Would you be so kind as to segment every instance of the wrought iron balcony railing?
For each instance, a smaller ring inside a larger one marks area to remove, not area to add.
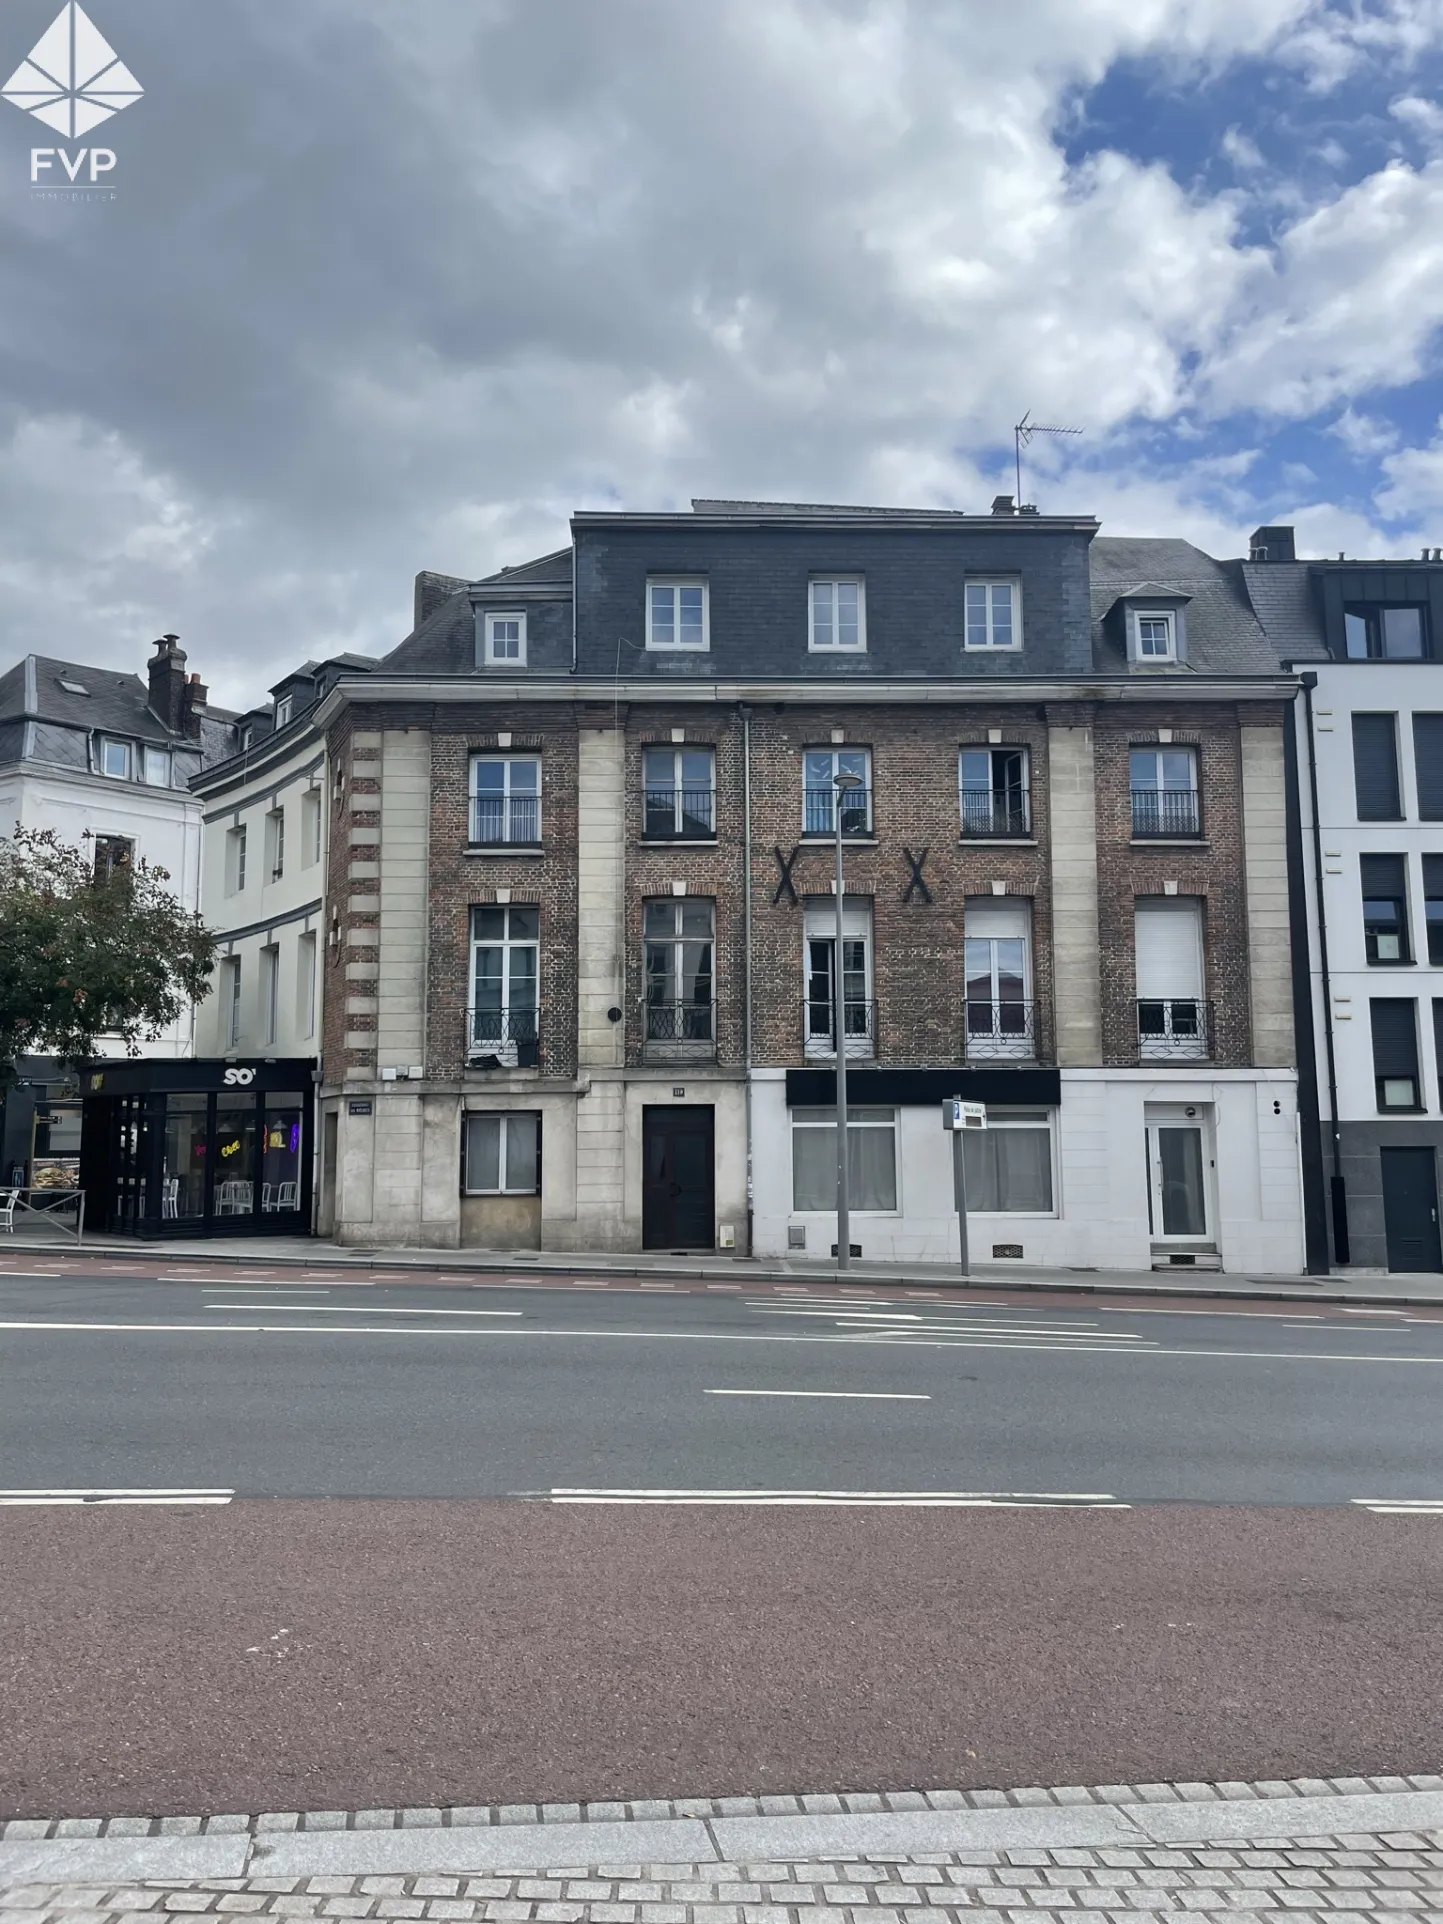
[[[1200,835],[1200,797],[1196,790],[1132,789],[1131,794],[1133,837],[1152,838],[1194,837]]]
[[[496,795],[477,795],[472,798],[471,840],[473,846],[512,846],[537,847],[540,842],[540,796],[513,795],[508,797]]]
[[[968,998],[964,1005],[964,1031],[966,1056],[970,1060],[1034,1060],[1036,1056],[1036,1037],[1034,1025],[1035,1004],[1029,1000],[979,1000]]]
[[[692,1056],[713,1054],[716,1046],[715,1002],[690,999],[653,999],[649,997],[644,1010],[644,1045],[648,1053],[663,1056],[674,1054]]]
[[[715,838],[715,795],[710,788],[648,787],[644,790],[644,836],[650,840],[700,840]]]
[[[877,1002],[847,997],[844,1004],[843,1031],[846,1058],[872,1058],[876,1052]],[[807,999],[804,1004],[804,1049],[807,1057],[836,1057],[836,1045],[834,1009],[832,999]]]
[[[1006,838],[1025,838],[1031,836],[1030,796],[1027,792],[995,793],[978,789],[961,792],[962,832],[969,838],[997,837]]]
[[[1211,1058],[1213,1043],[1212,1004],[1206,1000],[1187,998],[1139,999],[1136,1004],[1139,1059],[1144,1060],[1207,1060]]]
[[[485,1067],[536,1067],[539,1063],[539,1015],[536,1009],[472,1008],[467,1012],[466,1055],[468,1063]]]
[[[835,835],[837,791],[832,785],[804,788],[804,832],[809,835]],[[841,804],[843,836],[860,836],[870,834],[872,829],[871,792],[868,787],[846,790]]]

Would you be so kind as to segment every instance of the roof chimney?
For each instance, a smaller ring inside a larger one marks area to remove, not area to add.
[[[156,654],[148,662],[149,707],[170,733],[180,733],[183,726],[186,654],[179,645],[179,638],[173,634],[168,634],[155,641]]]
[[[188,739],[199,742],[201,732],[200,721],[208,696],[207,686],[201,680],[198,673],[192,673],[183,688],[182,711],[182,721],[183,731]]]
[[[1011,515],[1015,513],[1015,504],[1013,495],[1002,494],[994,497],[991,509],[992,515]]]
[[[1249,559],[1254,562],[1292,562],[1296,560],[1294,527],[1276,525],[1257,528],[1250,538]]]

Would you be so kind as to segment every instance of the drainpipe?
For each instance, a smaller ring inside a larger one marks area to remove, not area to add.
[[[1305,708],[1317,923],[1329,1099],[1332,1172],[1330,1190],[1335,1262],[1340,1266],[1350,1263],[1350,1253],[1345,1182],[1342,1171],[1337,1077],[1328,949],[1327,918],[1324,902],[1324,877],[1314,728],[1313,693],[1318,681],[1316,673],[1306,672],[1301,675]]]
[[[752,1080],[753,1048],[751,856],[752,832],[750,710],[745,703],[738,703],[743,732],[744,830],[742,850],[744,931],[744,1026],[747,1237],[746,1252],[749,1259],[753,1254],[753,1113]]]

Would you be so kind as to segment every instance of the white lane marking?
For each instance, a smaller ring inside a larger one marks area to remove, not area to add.
[[[1110,1495],[1081,1493],[775,1490],[597,1489],[559,1487],[548,1492],[547,1501],[559,1504],[602,1505],[821,1507],[1009,1508],[1096,1509],[1127,1510],[1132,1507]]]
[[[848,1392],[815,1390],[740,1389],[705,1389],[704,1394],[711,1396],[800,1398],[846,1400],[888,1400],[931,1401],[930,1394],[909,1393]]]
[[[251,1303],[208,1303],[204,1307],[211,1310],[252,1310],[262,1307],[272,1313],[304,1313],[313,1310],[321,1314],[338,1316],[351,1315],[366,1316],[375,1314],[400,1317],[483,1318],[521,1318],[525,1312],[512,1309],[452,1309],[364,1307],[325,1304],[292,1304],[269,1302],[263,1305]]]
[[[1423,1499],[1355,1499],[1351,1500],[1354,1505],[1365,1508],[1373,1514],[1388,1515],[1443,1515],[1443,1498]]]
[[[0,1507],[83,1506],[97,1507],[155,1505],[169,1506],[196,1505],[213,1506],[230,1504],[236,1492],[229,1488],[88,1488],[84,1489],[22,1489],[0,1490]]]
[[[1404,1310],[1383,1306],[1379,1307],[1369,1306],[1345,1306],[1341,1309],[1343,1314],[1352,1315],[1363,1315],[1377,1317],[1401,1317],[1405,1314]]]

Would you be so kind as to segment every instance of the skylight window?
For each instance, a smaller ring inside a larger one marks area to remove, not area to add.
[[[90,692],[86,686],[78,682],[61,677],[58,684],[67,692],[76,695],[88,697]]]

